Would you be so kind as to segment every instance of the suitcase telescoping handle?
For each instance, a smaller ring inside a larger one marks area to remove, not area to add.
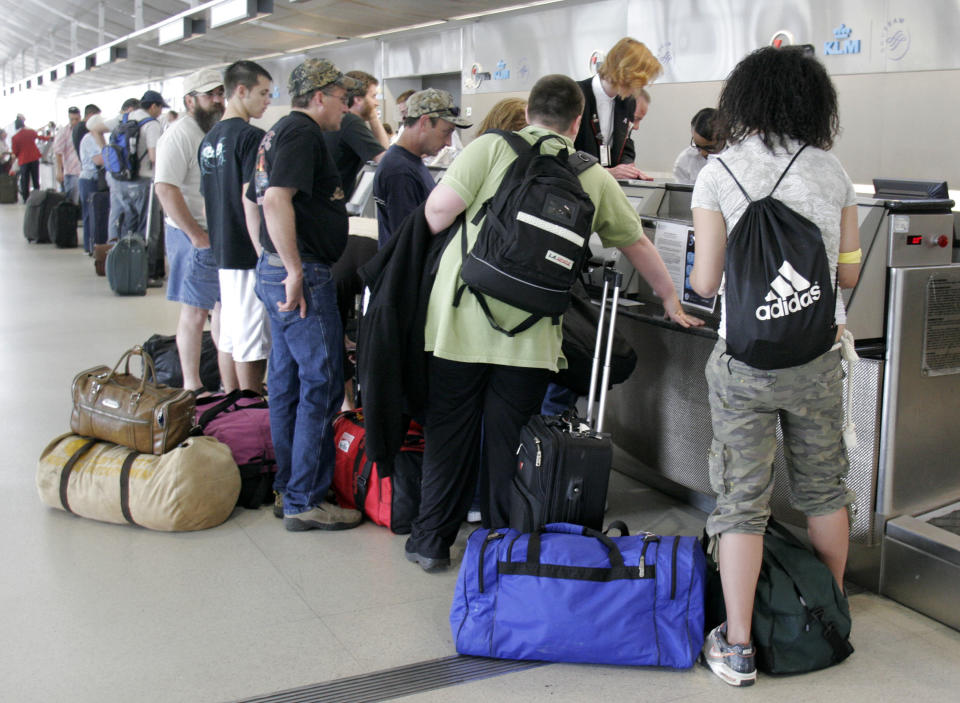
[[[603,281],[604,280],[595,348],[591,371],[589,393],[587,403],[587,424],[598,433],[602,432],[607,393],[611,368],[611,360],[620,290],[622,283],[622,273],[611,267],[604,267]],[[602,380],[599,390],[599,407],[595,410],[594,403],[597,396],[597,391],[602,343],[608,293],[611,285],[613,289]]]

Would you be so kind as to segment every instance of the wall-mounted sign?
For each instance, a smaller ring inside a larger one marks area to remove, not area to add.
[[[474,90],[480,87],[484,80],[490,80],[492,77],[490,72],[484,72],[479,63],[474,63],[471,68],[467,78],[464,80],[464,87],[470,90]]]
[[[671,42],[666,42],[660,45],[657,51],[657,58],[662,66],[666,66],[670,64],[673,58]]]
[[[910,33],[903,17],[890,19],[883,27],[881,31],[881,52],[889,59],[895,61],[899,61],[908,53],[910,46]]]
[[[510,77],[510,71],[507,67],[506,63],[502,58],[497,62],[496,70],[493,74],[492,79],[495,80],[508,80]]]
[[[589,70],[591,75],[595,75],[605,58],[604,52],[598,51],[594,51],[591,55],[589,61]]]
[[[861,39],[851,39],[852,29],[842,24],[833,31],[834,37],[834,41],[828,41],[824,43],[824,51],[825,55],[859,54],[861,51]]]
[[[780,48],[786,46],[791,46],[795,44],[794,34],[787,30],[778,30],[772,37],[769,45],[775,48]]]

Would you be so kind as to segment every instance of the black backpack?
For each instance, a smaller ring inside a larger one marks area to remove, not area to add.
[[[552,317],[555,325],[570,304],[571,288],[578,278],[587,255],[594,214],[593,203],[583,189],[578,176],[598,160],[580,150],[570,155],[564,147],[557,155],[541,154],[540,147],[548,139],[562,139],[556,135],[545,135],[532,145],[515,133],[491,130],[503,137],[517,154],[493,197],[484,203],[473,220],[474,225],[483,222],[472,250],[467,250],[466,221],[462,223],[461,238],[463,260],[461,277],[464,282],[457,291],[453,305],[458,306],[465,289],[469,289],[477,298],[492,327],[511,337],[529,328],[544,317]],[[494,319],[485,300],[486,294],[532,314],[511,330],[504,329]]]
[[[145,123],[155,120],[149,117],[139,121],[129,119],[129,113],[123,115],[122,120],[111,133],[108,143],[102,148],[101,153],[105,168],[115,179],[123,181],[133,181],[139,177],[140,159],[138,155],[138,148],[141,129]]]
[[[836,290],[830,279],[830,270],[820,230],[815,224],[772,196],[790,168],[807,146],[803,145],[794,156],[768,195],[758,200],[752,199],[722,159],[718,159],[750,203],[729,236],[725,256],[726,348],[732,357],[758,369],[780,369],[804,364],[826,352],[833,345],[836,333],[835,314]]]

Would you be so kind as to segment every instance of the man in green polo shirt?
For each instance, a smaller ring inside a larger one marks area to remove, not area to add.
[[[562,327],[545,318],[511,338],[492,328],[476,297],[467,292],[457,307],[452,304],[460,283],[461,246],[448,246],[443,254],[429,302],[425,336],[425,350],[433,353],[428,364],[428,397],[420,511],[405,549],[407,558],[429,572],[449,566],[449,549],[469,508],[479,475],[483,526],[497,528],[508,524],[510,487],[515,468],[520,429],[539,410],[550,375],[566,364],[561,351]],[[668,272],[652,243],[644,237],[638,217],[612,175],[596,165],[580,174],[581,184],[595,205],[593,227],[606,247],[618,247],[663,300],[668,317],[684,327],[703,323],[684,313]],[[468,247],[472,247],[480,227],[471,221],[484,202],[493,196],[516,154],[504,138],[491,133],[475,139],[460,155],[426,201],[426,218],[434,235],[448,228],[460,213],[466,211]],[[571,153],[583,110],[583,94],[576,82],[566,76],[552,75],[539,79],[530,93],[527,110],[528,126],[518,133],[531,144],[548,133],[562,137],[545,141],[541,152],[556,153],[565,146]],[[489,308],[501,327],[509,329],[526,319],[530,313],[488,297]]]

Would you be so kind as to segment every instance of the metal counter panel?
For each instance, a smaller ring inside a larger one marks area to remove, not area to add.
[[[611,390],[608,396],[605,426],[619,449],[642,466],[639,470],[629,462],[617,468],[642,480],[663,479],[713,499],[709,481],[708,451],[713,436],[704,367],[716,341],[712,338],[640,319],[627,313],[622,315],[618,326],[639,355],[637,368],[627,381]],[[857,493],[857,513],[852,525],[851,538],[859,544],[874,544],[878,539],[875,520],[876,472],[879,440],[878,431],[880,385],[883,373],[883,361],[861,360],[854,374],[853,418],[857,429],[858,447],[849,453],[851,466],[847,484]],[[804,517],[790,507],[786,466],[778,429],[778,447],[774,467],[777,479],[771,504],[775,517],[791,524],[805,525]]]
[[[878,510],[887,517],[928,510],[960,498],[960,472],[956,469],[960,442],[952,425],[960,415],[960,371],[935,375],[924,368],[924,337],[928,324],[926,305],[928,287],[940,280],[960,302],[956,289],[960,286],[960,265],[891,269],[887,325],[888,329],[888,361],[883,402],[884,427],[882,432],[880,476],[882,481],[878,489]],[[957,302],[953,304],[954,311],[949,317],[960,316]],[[945,342],[956,350],[956,342]]]

